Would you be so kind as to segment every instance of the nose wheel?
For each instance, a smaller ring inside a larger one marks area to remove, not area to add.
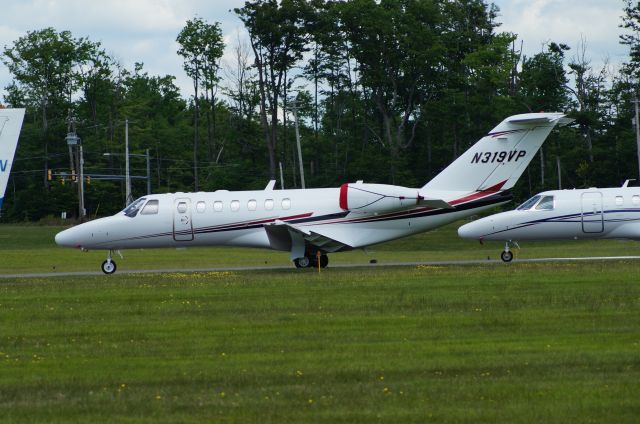
[[[509,251],[506,250],[501,253],[501,258],[503,262],[511,262],[513,258],[513,253],[510,251]]]
[[[503,252],[501,254],[501,258],[503,262],[511,262],[513,258],[513,254],[510,248],[511,241],[509,241],[505,243],[505,248]],[[518,244],[515,242],[512,243],[514,244],[519,248]]]
[[[117,267],[115,261],[111,260],[106,260],[102,263],[101,268],[104,274],[113,274],[116,270]]]
[[[115,261],[113,261],[112,256],[112,251],[109,251],[108,255],[106,260],[102,263],[101,268],[103,272],[104,273],[108,275],[112,274],[116,271],[117,267]]]

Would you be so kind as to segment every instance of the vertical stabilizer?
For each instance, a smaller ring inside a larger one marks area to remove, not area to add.
[[[2,207],[4,196],[12,165],[19,136],[25,112],[25,109],[0,109],[0,210]]]
[[[563,113],[532,113],[512,116],[503,121],[422,188],[426,191],[451,191],[472,192],[490,189],[497,190],[506,190],[512,188],[556,124],[565,124],[572,121],[565,118]]]

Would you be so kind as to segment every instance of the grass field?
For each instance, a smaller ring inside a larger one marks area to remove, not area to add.
[[[0,422],[362,422],[455,422],[564,423],[569,422],[636,423],[640,414],[640,290],[638,261],[592,262],[472,266],[422,266],[387,268],[326,269],[320,274],[306,270],[185,273],[0,279]],[[104,257],[42,244],[57,228],[5,226],[0,261],[1,269],[49,270],[47,260],[70,260],[65,269],[94,269]],[[409,260],[406,256],[428,259],[494,255],[501,249],[450,238],[453,226],[437,232],[376,247],[374,256],[380,260]],[[191,249],[131,252],[121,264],[173,267],[208,257],[209,263],[195,266],[219,266],[247,260],[288,262],[285,254],[243,249]],[[542,254],[580,254],[628,254],[634,243],[596,243],[538,244],[524,250],[529,258]],[[18,258],[21,264],[7,265],[6,258]],[[350,254],[337,255],[332,260],[348,260]]]

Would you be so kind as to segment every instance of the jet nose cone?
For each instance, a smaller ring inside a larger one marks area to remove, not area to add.
[[[79,247],[79,245],[74,234],[73,228],[72,228],[59,232],[55,237],[55,241],[59,246],[68,247]]]
[[[458,234],[461,238],[470,239],[478,239],[482,237],[481,226],[476,222],[472,222],[461,226],[458,230]]]

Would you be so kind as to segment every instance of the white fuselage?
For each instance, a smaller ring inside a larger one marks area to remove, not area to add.
[[[506,241],[585,239],[640,239],[640,187],[621,187],[617,188],[597,188],[549,191],[538,194],[515,210],[496,214],[474,221],[459,228],[458,232],[461,237],[472,239]]]
[[[508,193],[491,192],[475,194],[451,192],[447,198],[456,208],[444,209],[416,206],[386,213],[345,211],[339,206],[340,187],[325,189],[199,192],[195,193],[173,193],[145,196],[140,211],[130,217],[123,211],[113,216],[99,219],[65,230],[55,237],[59,245],[88,249],[104,249],[108,250],[138,248],[221,245],[269,248],[280,250],[290,250],[290,244],[278,242],[277,231],[270,235],[268,229],[288,224],[299,230],[340,242],[343,247],[319,250],[336,251],[362,247],[429,230],[510,200]],[[157,199],[157,213],[144,214],[145,203]]]

